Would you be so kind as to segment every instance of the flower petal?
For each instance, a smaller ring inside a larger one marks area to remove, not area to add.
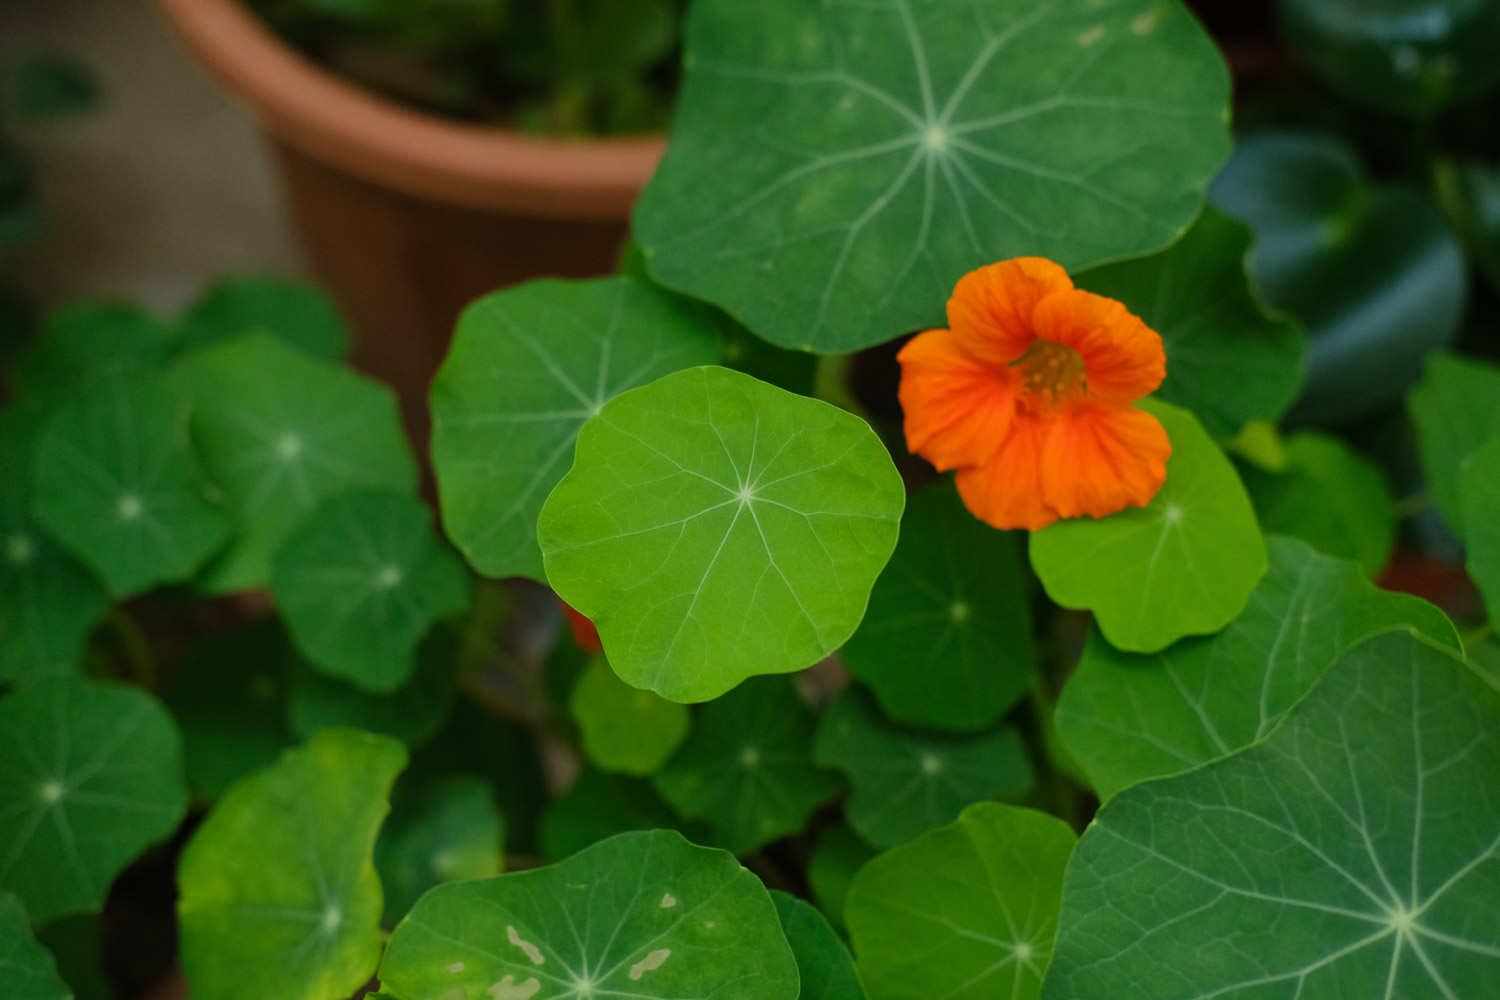
[[[959,493],[970,512],[993,527],[1004,530],[1021,528],[1035,531],[1057,519],[1057,513],[1044,502],[1041,481],[1042,450],[1046,433],[1046,424],[1022,415],[1014,421],[1011,432],[1001,448],[990,461],[980,466],[961,469],[955,477]]]
[[[1048,426],[1041,464],[1041,491],[1047,504],[1063,517],[1086,515],[1101,518],[1130,506],[1145,506],[1163,485],[1172,445],[1157,418],[1139,409],[1088,402],[1060,411]]]
[[[1086,383],[1091,394],[1108,403],[1129,404],[1156,390],[1165,377],[1166,361],[1162,340],[1158,334],[1116,300],[1079,290],[1073,289],[1050,295],[1037,304],[1033,313],[1033,326],[1039,338],[1067,345],[1078,351],[1084,362]]]
[[[961,348],[977,359],[1000,365],[1010,364],[1027,349],[1035,338],[1032,318],[1037,305],[1050,295],[1071,290],[1073,285],[1065,270],[1046,258],[1027,257],[1003,261],[973,270],[959,280],[946,306],[949,325]]]
[[[904,426],[908,449],[930,461],[940,471],[986,462],[999,449],[1009,431],[1019,378],[1012,370],[980,363],[959,349],[949,331],[935,330],[920,334],[907,343],[896,356],[903,370],[898,395],[904,414]]]

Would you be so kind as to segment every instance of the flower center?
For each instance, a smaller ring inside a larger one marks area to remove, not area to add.
[[[1036,340],[1014,364],[1021,370],[1025,392],[1034,396],[1046,395],[1054,403],[1084,388],[1086,369],[1082,356],[1073,348],[1052,341]]]

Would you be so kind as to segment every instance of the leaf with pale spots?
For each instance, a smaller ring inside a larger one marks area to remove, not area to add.
[[[690,712],[686,706],[666,700],[651,692],[631,687],[619,679],[602,657],[596,657],[574,683],[569,703],[570,713],[578,725],[583,752],[602,770],[648,776],[658,769],[681,743],[688,733]]]
[[[1018,733],[1008,728],[961,736],[902,728],[886,720],[865,693],[852,689],[830,706],[819,724],[814,757],[822,765],[838,768],[849,776],[852,788],[846,807],[847,822],[866,840],[881,848],[906,842],[926,830],[953,821],[969,804],[998,796],[1020,796],[1030,788],[1034,776]]]
[[[1038,996],[1052,947],[1065,868],[1077,837],[1063,821],[1040,812],[990,802],[969,806],[956,821],[879,855],[859,871],[849,892],[846,914],[860,973],[871,1000],[1033,1000]]]
[[[73,993],[59,976],[55,959],[32,933],[26,910],[15,896],[0,893],[0,994],[11,1000],[73,1000]]]
[[[406,763],[405,749],[393,740],[352,730],[327,730],[229,789],[199,827],[183,854],[178,876],[181,961],[193,996],[213,1000],[320,1000],[351,995],[373,975],[380,955],[381,886],[372,859],[377,833],[386,814],[391,785]]]
[[[663,797],[682,815],[707,822],[728,849],[742,853],[803,828],[815,809],[838,793],[840,783],[836,773],[818,766],[812,759],[813,713],[788,679],[776,677],[752,679],[723,697],[698,709],[688,739],[653,780]]]
[[[575,464],[549,497],[537,526],[549,581],[563,599],[595,622],[611,665],[623,680],[678,702],[715,698],[751,675],[793,672],[811,665],[847,641],[864,614],[871,587],[894,547],[905,496],[902,482],[884,445],[865,422],[828,404],[792,394],[726,368],[702,367],[679,372],[615,398],[579,434]]]
[[[1375,637],[1346,654],[1264,740],[1245,750],[1174,777],[1147,782],[1120,793],[1100,811],[1079,844],[1065,881],[1059,933],[1044,995],[1050,1000],[1134,994],[1146,982],[1157,1000],[1214,996],[1297,997],[1301,1000],[1486,997],[1500,977],[1500,922],[1494,918],[1500,854],[1500,690],[1450,652],[1404,630]]]
[[[449,995],[497,1000],[556,1000],[592,996],[623,996],[646,1000],[713,996],[715,1000],[798,1000],[800,975],[770,897],[758,879],[725,852],[691,845],[674,831],[621,833],[554,865],[490,879],[441,885],[424,896],[393,933],[380,972],[382,988],[398,1000],[431,1000]]]
[[[154,699],[134,689],[68,677],[42,679],[0,699],[0,891],[18,895],[35,921],[100,908],[116,875],[149,846],[171,835],[187,809],[187,790],[183,776],[181,739],[169,715]]]
[[[865,1000],[865,995],[849,952],[825,917],[808,903],[788,893],[778,890],[771,893],[788,942],[796,958],[801,980],[801,992],[797,1000]]]

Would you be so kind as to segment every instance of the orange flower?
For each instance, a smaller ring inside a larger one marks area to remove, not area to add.
[[[947,306],[949,329],[930,330],[912,339],[897,355],[903,371],[899,392],[908,447],[942,471],[957,469],[957,487],[971,513],[995,527],[1038,529],[1061,517],[1104,516],[1130,506],[1145,506],[1163,484],[1171,444],[1157,419],[1131,405],[1157,388],[1165,376],[1165,356],[1160,336],[1117,301],[1076,289],[1062,267],[1043,258],[1016,258],[974,270],[959,281]]]

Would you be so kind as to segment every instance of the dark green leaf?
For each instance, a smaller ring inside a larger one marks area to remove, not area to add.
[[[247,277],[221,280],[206,291],[192,304],[180,321],[184,348],[197,349],[250,333],[270,334],[316,357],[334,359],[342,358],[348,349],[349,331],[337,308],[325,293],[314,286],[295,281],[268,277]]]
[[[434,784],[399,782],[390,817],[376,843],[375,862],[382,882],[386,924],[395,923],[415,905],[420,896],[434,886],[454,880],[490,878],[504,870],[504,822],[488,783],[478,776],[450,776]]]
[[[1487,441],[1500,434],[1500,368],[1487,362],[1439,353],[1428,359],[1422,379],[1411,391],[1406,404],[1418,436],[1422,469],[1431,498],[1450,530],[1461,539],[1466,533],[1459,490],[1459,472],[1466,458]]]
[[[87,68],[68,55],[49,51],[34,51],[26,54],[11,68],[6,81],[6,103],[10,112],[23,121],[34,123],[47,122],[76,116],[91,110],[99,101],[99,86]]]
[[[833,925],[842,930],[845,926],[844,911],[847,892],[857,870],[877,854],[877,850],[864,842],[845,825],[830,826],[821,834],[809,860],[807,877],[814,899]]]
[[[27,914],[19,899],[10,894],[0,893],[0,994],[11,1000],[73,1000],[73,993],[61,979],[54,958],[32,933]]]
[[[66,304],[48,313],[33,345],[19,364],[12,383],[18,397],[25,399],[60,400],[100,375],[121,371],[138,372],[155,368],[166,362],[177,346],[177,334],[136,304],[88,298]]]
[[[1459,472],[1458,486],[1464,521],[1468,528],[1467,563],[1468,572],[1482,593],[1491,624],[1500,623],[1500,437],[1496,437],[1472,452],[1463,462]]]
[[[290,692],[288,720],[292,730],[299,738],[308,738],[321,729],[347,727],[385,735],[414,747],[429,741],[442,726],[453,705],[457,658],[456,641],[449,632],[439,629],[417,647],[415,674],[400,687],[386,694],[374,694],[330,676],[300,661],[293,672]]]
[[[561,860],[599,841],[624,831],[674,827],[678,825],[677,818],[648,781],[611,774],[585,768],[569,791],[550,805],[542,819],[540,837],[543,854],[551,860]]]
[[[865,994],[848,951],[825,917],[805,901],[782,891],[772,891],[772,896],[787,940],[797,961],[801,982],[801,991],[797,1000],[865,1000]]]

